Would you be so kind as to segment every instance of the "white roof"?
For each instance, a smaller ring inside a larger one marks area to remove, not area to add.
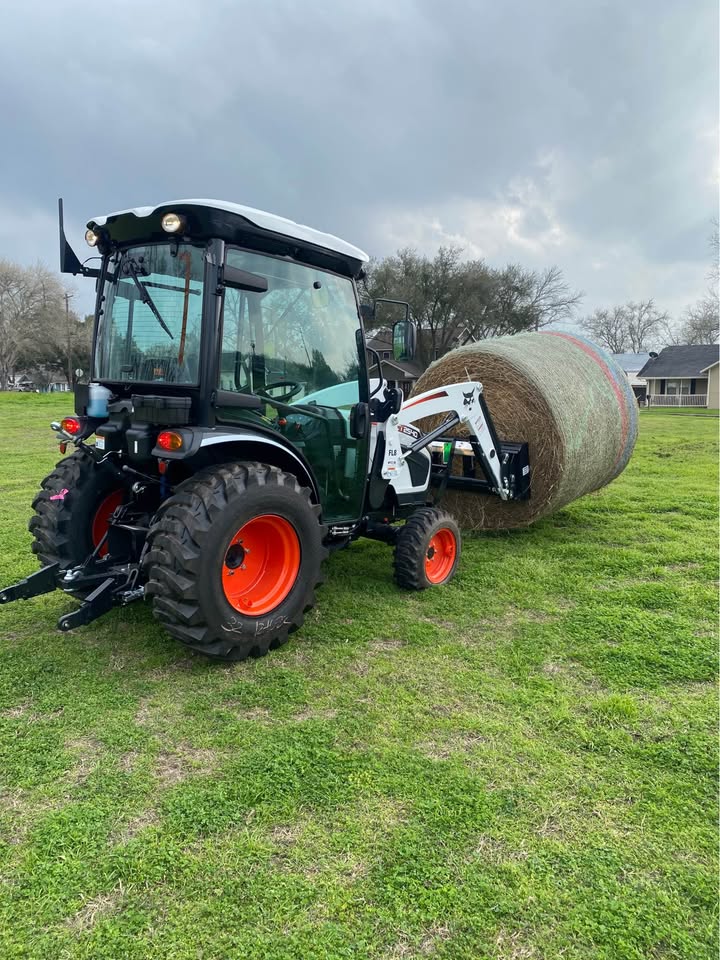
[[[369,260],[368,255],[358,248],[333,235],[319,231],[286,218],[253,208],[229,202],[210,199],[184,199],[164,202],[153,207],[147,206],[132,208],[94,218],[88,223],[102,227],[110,217],[128,214],[133,214],[137,217],[148,217],[161,208],[180,205],[195,205],[209,207],[229,212],[243,217],[259,228],[274,232],[294,239],[301,240],[364,262]]]

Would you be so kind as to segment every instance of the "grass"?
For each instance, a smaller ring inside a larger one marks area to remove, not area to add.
[[[1,958],[169,958],[184,960],[359,958],[629,959],[717,957],[716,821],[717,419],[678,417],[661,410],[641,413],[641,436],[630,466],[617,482],[525,532],[467,538],[461,571],[451,586],[417,595],[400,594],[391,581],[391,552],[379,543],[362,542],[332,557],[318,606],[299,635],[266,659],[226,668],[190,656],[162,633],[143,604],[126,608],[67,636],[54,631],[55,620],[73,602],[58,593],[0,610],[0,952]],[[57,459],[48,421],[67,412],[62,398],[0,395],[1,584],[11,582],[35,569],[26,527],[33,490]]]

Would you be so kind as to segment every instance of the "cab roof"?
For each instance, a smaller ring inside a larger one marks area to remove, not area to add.
[[[197,214],[216,212],[225,216],[220,220],[212,216],[212,221],[231,227],[235,217],[242,219],[237,221],[239,233],[245,233],[247,227],[280,238],[296,241],[316,250],[325,250],[337,255],[344,260],[351,261],[358,271],[370,258],[365,252],[333,235],[319,231],[286,218],[264,211],[231,202],[211,199],[184,199],[165,202],[157,205],[132,208],[93,218],[88,223],[89,229],[106,228],[111,235],[116,232],[111,227],[120,221],[127,225],[128,219],[133,216],[138,219],[149,218],[155,219],[160,212],[181,211],[193,212],[191,208],[197,208]],[[233,234],[233,229],[220,231]],[[228,235],[224,239],[233,239]],[[227,214],[233,215],[230,219]]]

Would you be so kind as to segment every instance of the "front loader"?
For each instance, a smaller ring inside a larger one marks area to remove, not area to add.
[[[364,536],[393,546],[395,578],[400,586],[414,590],[447,583],[456,572],[461,550],[460,530],[440,504],[448,486],[519,502],[531,495],[527,442],[498,440],[479,382],[453,384],[407,399],[383,379],[380,358],[373,378],[363,323],[375,308],[359,304],[356,286],[368,258],[362,251],[337,238],[261,211],[220,201],[186,200],[127,210],[90,220],[86,235],[100,266],[82,265],[65,238],[60,202],[61,271],[97,279],[91,383],[75,388],[75,413],[53,424],[64,457],[41,484],[30,525],[41,570],[0,591],[0,604],[60,589],[80,600],[80,605],[60,618],[57,626],[64,631],[89,623],[114,607],[147,597],[167,632],[194,650],[229,661],[261,655],[283,643],[312,606],[327,553]],[[412,359],[417,334],[405,304],[405,317],[392,326],[394,359]],[[427,418],[438,425],[426,432],[417,424]]]

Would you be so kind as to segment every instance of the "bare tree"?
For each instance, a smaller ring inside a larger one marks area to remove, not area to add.
[[[528,275],[532,293],[529,307],[533,317],[535,329],[572,320],[583,298],[583,292],[572,290],[566,281],[559,267],[553,266],[539,273],[532,272]]]
[[[719,294],[720,272],[720,238],[717,219],[713,219],[713,231],[708,239],[711,250],[711,265],[706,277],[710,282],[706,293],[693,305],[686,308],[678,328],[674,330],[674,342],[685,344],[712,344],[717,342],[720,335],[720,298]]]
[[[89,369],[92,338],[92,318],[81,318],[70,309],[68,293],[56,278],[52,276],[44,280],[46,294],[43,306],[37,314],[33,336],[24,342],[18,361],[33,370],[38,383],[51,382],[63,374],[69,384],[72,388],[75,378],[74,372],[77,367]]]
[[[691,307],[686,308],[680,326],[677,337],[678,343],[693,344],[713,344],[717,342],[720,335],[720,312],[717,291],[710,290],[707,294]]]
[[[669,314],[656,308],[655,301],[651,298],[645,301],[631,302],[609,308],[598,309],[591,315],[583,320],[582,325],[593,339],[613,353],[631,352],[636,353],[646,352],[666,342],[669,322]]]
[[[622,353],[628,351],[629,343],[626,322],[625,309],[622,305],[609,308],[600,308],[582,321],[582,325],[589,334],[593,340],[613,353]]]
[[[65,290],[58,276],[40,263],[30,267],[25,267],[0,259],[0,390],[6,390],[20,365],[38,371],[38,382],[43,383],[61,370],[67,371],[68,381],[72,384],[74,364],[88,362],[90,349],[91,326],[82,322],[70,309]]]
[[[14,375],[18,359],[25,345],[37,335],[39,315],[46,305],[47,290],[44,281],[50,273],[39,264],[34,268],[25,268],[5,260],[0,260],[0,390],[7,390],[11,379]]]
[[[625,307],[626,317],[627,335],[630,352],[635,353],[645,352],[660,345],[665,327],[669,321],[669,314],[656,308],[654,301],[652,298],[644,301],[630,302]]]

